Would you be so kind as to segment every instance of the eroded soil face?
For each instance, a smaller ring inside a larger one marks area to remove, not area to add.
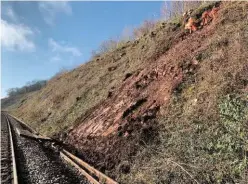
[[[157,131],[158,126],[157,119],[159,115],[161,106],[165,107],[168,103],[172,93],[175,91],[184,78],[191,74],[195,70],[197,70],[199,63],[195,57],[200,51],[205,49],[209,45],[205,40],[210,38],[214,30],[214,26],[206,26],[205,28],[193,34],[185,34],[182,29],[175,37],[175,43],[172,48],[162,55],[158,60],[148,62],[148,66],[143,70],[137,71],[131,74],[126,75],[120,88],[110,91],[107,99],[103,101],[97,106],[89,111],[87,117],[77,119],[79,125],[69,132],[66,143],[74,146],[87,156],[87,161],[102,169],[113,169],[115,165],[131,156],[135,155],[138,150],[140,145],[150,143],[156,141]]]
[[[150,183],[168,183],[172,176],[176,179],[173,183],[189,183],[193,181],[181,168],[170,162],[166,163],[165,158],[187,164],[188,163],[196,167],[187,167],[186,170],[194,176],[199,176],[199,183],[217,183],[209,181],[219,181],[220,173],[229,177],[230,171],[234,171],[233,176],[240,176],[236,172],[241,166],[233,167],[239,155],[229,150],[229,142],[222,147],[228,146],[227,155],[233,158],[225,157],[219,147],[219,140],[222,140],[222,136],[213,138],[213,135],[222,135],[218,127],[223,126],[219,110],[220,98],[233,93],[242,94],[248,92],[247,81],[248,68],[247,63],[247,14],[248,4],[243,2],[221,2],[215,18],[190,34],[184,30],[184,25],[176,19],[174,23],[159,23],[154,30],[136,40],[130,41],[119,47],[94,58],[89,62],[72,71],[59,75],[50,80],[45,88],[22,103],[16,110],[16,116],[22,118],[42,134],[62,140],[84,160],[114,178],[120,179],[125,173],[124,183],[135,183],[132,179],[143,181],[149,179]],[[209,6],[194,10],[197,24],[201,25],[201,17],[205,10],[213,8]],[[148,148],[160,148],[160,154],[150,154],[144,162],[142,153]],[[165,163],[165,167],[158,172],[159,163]],[[212,145],[217,145],[215,152],[218,156],[213,155]],[[162,180],[161,173],[168,180]],[[234,140],[231,135],[229,141]],[[214,180],[207,180],[213,176]]]

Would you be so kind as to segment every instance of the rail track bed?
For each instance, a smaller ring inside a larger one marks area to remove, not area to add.
[[[10,115],[3,111],[1,111],[1,183],[16,184],[80,184],[118,184],[118,183],[68,151],[64,148],[66,146],[57,141],[50,138],[42,136],[28,125],[15,117]]]
[[[17,178],[15,161],[14,156],[13,142],[12,137],[12,133],[9,131],[11,131],[10,126],[4,114],[1,113],[1,183],[4,184],[13,184],[11,183],[17,184]]]
[[[19,156],[17,160],[18,166],[19,176],[21,183],[45,183],[49,184],[58,183],[64,184],[75,183],[82,184],[87,183],[83,177],[78,175],[77,173],[70,168],[60,159],[59,155],[49,148],[45,148],[37,142],[33,140],[23,137],[19,137],[17,140],[17,150],[16,152]]]
[[[15,147],[15,159],[17,167],[18,181],[19,184],[55,184],[53,183],[62,184],[80,184],[89,183],[77,170],[71,167],[60,158],[59,152],[56,151],[49,146],[46,146],[45,143],[40,142],[37,140],[21,136],[16,132],[16,128],[21,129],[26,129],[16,120],[7,114],[1,113],[1,180],[3,184],[6,179],[6,183],[12,183],[13,174],[11,155],[11,147],[9,143],[9,139],[8,122],[9,121],[12,127],[14,147]]]

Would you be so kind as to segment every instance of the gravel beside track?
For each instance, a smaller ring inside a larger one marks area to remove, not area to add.
[[[15,143],[16,148],[16,155],[18,155],[16,159],[17,163],[17,166],[19,183],[24,184],[68,184],[84,184],[89,183],[83,176],[79,175],[78,171],[67,164],[59,157],[59,152],[51,149],[50,144],[42,142],[28,138],[19,136],[16,132],[13,138]],[[17,121],[9,116],[9,119],[13,127],[21,127]]]
[[[1,183],[4,184],[11,184],[12,182],[12,160],[11,153],[10,138],[8,126],[5,116],[2,113],[1,116]]]
[[[23,137],[19,137],[17,141],[17,154],[22,155],[21,159],[17,159],[17,163],[21,163],[18,168],[19,173],[19,177],[21,181],[20,183],[54,184],[54,183],[65,184],[87,183],[83,178],[79,176],[71,169],[64,163],[60,160],[59,155],[48,148],[42,147],[39,143],[34,140],[31,140]]]

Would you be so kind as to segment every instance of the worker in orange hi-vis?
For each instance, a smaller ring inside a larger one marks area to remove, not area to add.
[[[192,12],[191,8],[190,10],[187,10],[183,15],[183,25],[187,25],[186,24],[188,21]]]
[[[185,25],[185,29],[190,31],[190,33],[191,33],[197,30],[197,24],[195,19],[191,17],[190,17],[188,21]]]
[[[185,29],[190,31],[191,34],[192,32],[197,30],[197,24],[194,18],[191,17],[191,14],[193,10],[189,9],[191,10],[186,11],[183,15],[183,24]]]

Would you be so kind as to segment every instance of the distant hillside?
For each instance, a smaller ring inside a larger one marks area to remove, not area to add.
[[[24,86],[19,88],[12,88],[8,89],[7,93],[9,97],[17,96],[23,94],[29,93],[35,91],[37,91],[44,87],[46,84],[46,80],[42,80],[38,81],[34,81],[27,83],[28,84]]]
[[[183,17],[176,17],[166,22],[159,22],[153,30],[138,39],[121,44],[115,49],[97,56],[90,61],[71,71],[59,75],[48,81],[46,86],[12,109],[11,113],[24,120],[41,133],[63,141],[76,150],[83,159],[122,183],[243,183],[247,180],[248,130],[247,124],[248,120],[248,2],[221,2],[216,18],[201,27],[201,16],[205,10],[211,10],[216,3],[205,4],[193,11],[192,15],[199,24],[198,30],[191,34],[184,30]]]
[[[7,110],[13,109],[18,107],[27,100],[28,97],[34,92],[39,90],[45,86],[46,84],[46,80],[38,80],[36,81],[28,82],[25,86],[17,88],[12,88],[8,89],[7,93],[8,97],[1,99],[1,108]]]
[[[21,103],[22,100],[21,100],[23,97],[23,95],[17,95],[19,96],[12,97],[8,97],[1,99],[1,108],[5,110],[9,108],[11,109],[11,107],[16,105],[20,103]]]

